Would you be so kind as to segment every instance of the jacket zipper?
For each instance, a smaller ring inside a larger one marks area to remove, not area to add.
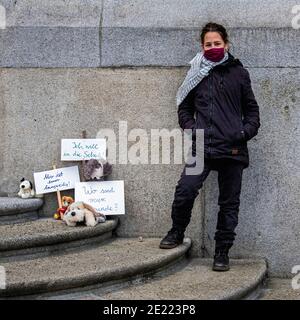
[[[223,70],[221,70],[221,75],[220,88],[222,91],[224,88],[223,81],[224,75]]]
[[[209,84],[210,98],[210,109],[209,126],[209,145],[208,153],[209,158],[211,156],[211,152],[212,136],[212,114],[213,104],[212,87],[212,71],[210,74]]]

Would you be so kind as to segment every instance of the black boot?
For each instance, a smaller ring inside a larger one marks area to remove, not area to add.
[[[181,230],[173,227],[172,228],[167,234],[161,241],[159,247],[163,249],[170,249],[175,247],[182,243],[183,243],[184,235],[184,231]]]
[[[229,264],[229,258],[228,254],[230,246],[228,245],[223,245],[225,246],[220,246],[216,247],[215,252],[213,266],[213,271],[227,271],[230,269]]]

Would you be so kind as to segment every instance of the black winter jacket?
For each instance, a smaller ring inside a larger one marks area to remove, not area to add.
[[[195,141],[195,128],[204,129],[204,156],[207,158],[232,158],[243,162],[246,169],[249,165],[249,157],[248,153],[247,142],[257,134],[260,126],[259,107],[257,103],[251,86],[251,82],[248,70],[244,68],[241,62],[228,52],[229,56],[227,60],[211,69],[208,76],[204,77],[198,85],[192,89],[182,103],[178,106],[178,120],[179,124],[182,129],[192,129],[193,144]],[[193,117],[196,112],[196,119]]]

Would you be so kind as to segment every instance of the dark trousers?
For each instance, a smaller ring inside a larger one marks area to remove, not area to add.
[[[212,169],[218,171],[218,178],[219,194],[218,201],[219,209],[216,230],[214,239],[216,240],[216,247],[227,245],[229,249],[234,241],[236,234],[234,231],[238,223],[238,216],[240,201],[240,197],[242,177],[244,166],[241,162],[236,160],[227,158],[219,159],[209,159],[205,158],[204,164],[204,168],[201,174],[195,175],[186,175],[186,168],[189,164],[186,163],[177,184],[175,190],[174,200],[172,206],[172,212],[171,216],[173,221],[173,227],[177,228],[184,231],[189,224],[194,201],[203,185],[203,183]]]

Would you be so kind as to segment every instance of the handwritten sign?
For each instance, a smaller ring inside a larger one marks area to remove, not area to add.
[[[98,211],[106,215],[116,215],[125,214],[124,195],[124,180],[115,180],[111,181],[87,182],[75,183],[75,201],[83,201],[92,206]]]
[[[73,167],[68,167],[51,170],[42,172],[34,173],[34,178],[36,190],[36,193],[39,194],[54,192],[60,190],[66,190],[75,188],[75,183],[80,181],[78,166],[71,166]]]
[[[106,159],[106,139],[61,139],[61,161],[76,161],[94,159],[99,159],[101,158]]]

